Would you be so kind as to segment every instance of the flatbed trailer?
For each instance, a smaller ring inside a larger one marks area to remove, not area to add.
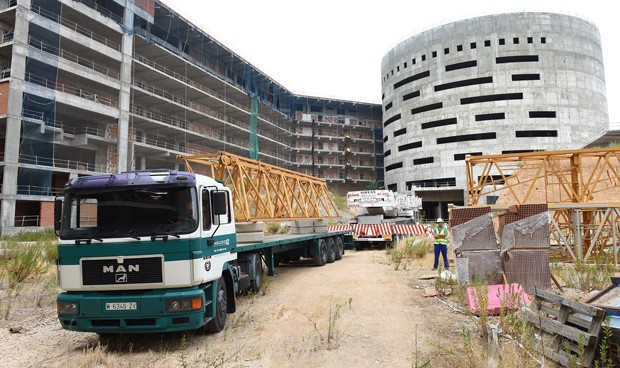
[[[282,234],[266,236],[264,242],[250,243],[239,243],[237,250],[239,253],[260,251],[264,258],[265,263],[267,267],[267,276],[273,276],[276,274],[275,269],[282,261],[283,257],[294,258],[313,258],[313,252],[309,251],[308,242],[313,242],[333,238],[336,243],[334,260],[340,260],[344,254],[344,250],[349,248],[351,241],[351,233],[348,229],[340,231],[329,231],[324,233],[304,234]],[[329,263],[331,256],[327,253],[327,260],[322,264]],[[327,252],[329,252],[329,244],[325,244],[328,247]]]
[[[313,265],[322,266],[342,258],[348,231],[328,231],[326,226],[303,230],[309,233],[288,234],[263,237],[262,229],[254,222],[237,223],[235,219],[234,196],[230,188],[209,177],[188,172],[173,171],[133,172],[74,178],[66,186],[62,197],[55,201],[55,229],[59,232],[58,269],[58,284],[65,291],[57,297],[58,316],[62,327],[68,330],[94,332],[102,334],[171,332],[203,328],[209,332],[219,332],[224,328],[227,314],[236,311],[236,297],[248,292],[258,292],[262,285],[263,263],[267,266],[267,275],[275,275],[276,264],[310,257]],[[257,229],[261,241],[248,241],[241,229],[246,226]]]

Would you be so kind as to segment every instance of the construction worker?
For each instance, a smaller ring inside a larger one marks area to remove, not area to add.
[[[439,259],[440,252],[443,258],[444,264],[444,268],[449,271],[449,264],[447,255],[448,241],[448,230],[444,223],[442,218],[438,218],[436,222],[437,226],[433,229],[434,241],[434,259],[433,270],[437,270]]]

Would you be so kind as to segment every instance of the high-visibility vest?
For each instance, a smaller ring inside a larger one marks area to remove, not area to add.
[[[448,230],[446,226],[444,224],[444,227],[440,229],[441,228],[435,227],[433,230],[434,234],[448,234]],[[434,243],[437,244],[447,245],[449,241],[447,237],[445,238],[436,238],[434,239]]]

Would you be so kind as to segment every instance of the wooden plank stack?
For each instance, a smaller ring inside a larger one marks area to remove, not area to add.
[[[577,302],[534,287],[533,294],[535,298],[530,307],[523,309],[523,315],[526,320],[535,326],[541,338],[536,345],[536,350],[564,366],[569,366],[574,363],[584,367],[591,367],[596,354],[599,336],[606,313],[602,309],[586,304]]]

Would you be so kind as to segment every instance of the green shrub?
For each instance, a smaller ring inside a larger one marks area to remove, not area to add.
[[[335,194],[334,193],[332,197],[335,205],[338,210],[347,210],[348,208],[347,204],[347,200],[346,196],[340,196]]]
[[[7,247],[7,258],[3,261],[6,274],[9,284],[9,288],[13,288],[29,277],[44,274],[47,270],[49,266],[44,255],[43,248],[38,243],[25,245],[19,244],[17,246]]]
[[[264,230],[264,234],[266,235],[270,235],[279,234],[281,229],[281,227],[280,223],[274,222],[269,222],[271,223],[267,223]]]
[[[404,238],[398,242],[395,248],[401,252],[405,258],[420,259],[427,254],[431,252],[433,243],[432,244],[432,240],[425,236],[418,236],[414,237],[410,237]]]
[[[578,289],[585,292],[589,292],[595,290],[601,290],[609,285],[610,277],[614,275],[616,271],[613,261],[603,254],[594,258],[591,265],[582,261],[578,261],[573,264],[559,265],[556,264],[552,266],[552,270],[553,274],[562,279],[568,287]]]
[[[401,240],[392,247],[387,247],[386,252],[389,256],[391,261],[396,270],[400,269],[401,264],[405,269],[411,259],[421,259],[432,250],[432,240],[425,236],[420,235],[415,237],[408,237]]]
[[[46,261],[51,263],[55,261],[55,260],[58,256],[58,242],[57,240],[53,240],[51,241],[46,241],[42,243],[43,250],[43,254],[46,260]]]
[[[10,242],[12,241],[17,242],[27,242],[44,241],[48,241],[57,240],[57,237],[53,229],[45,229],[47,230],[28,232],[19,232],[15,234],[11,235],[2,235],[0,238],[1,241]]]

